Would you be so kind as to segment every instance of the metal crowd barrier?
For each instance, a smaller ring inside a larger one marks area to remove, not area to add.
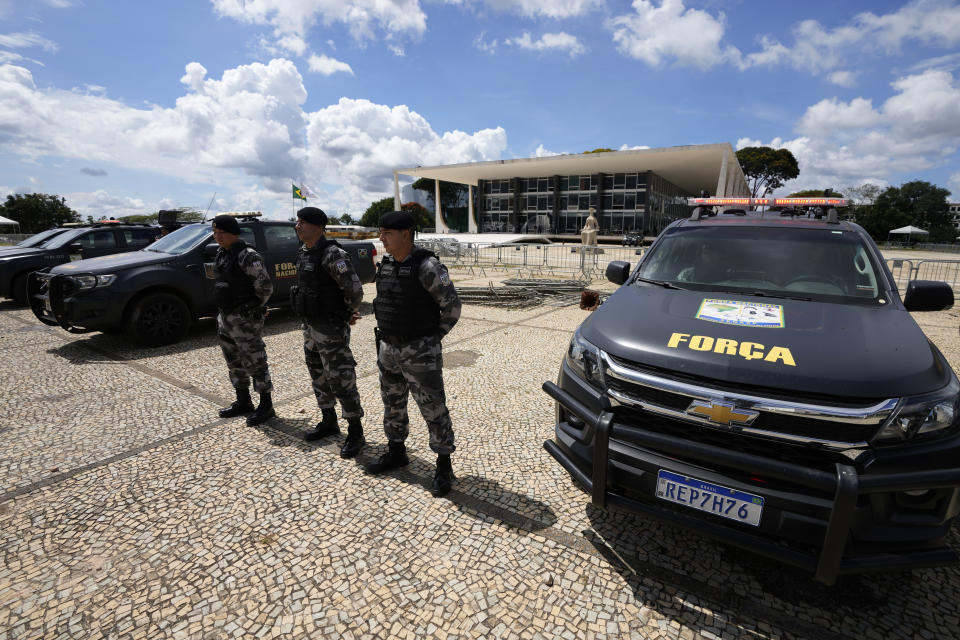
[[[551,277],[561,276],[590,281],[603,278],[608,263],[614,260],[623,260],[635,265],[644,250],[638,247],[609,245],[591,246],[568,244],[488,243],[463,243],[446,240],[418,241],[418,245],[435,252],[449,269],[464,269],[473,275],[484,276],[489,272],[508,272],[522,278]]]
[[[956,291],[960,291],[960,260],[934,259],[925,260],[907,259],[891,259],[886,260],[887,265],[893,275],[898,287],[903,291],[910,280],[929,280],[945,282]]]

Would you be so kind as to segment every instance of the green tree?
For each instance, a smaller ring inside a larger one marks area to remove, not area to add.
[[[809,189],[807,190],[803,190],[791,193],[786,197],[797,198],[801,198],[824,197],[826,194],[826,189],[822,190],[814,189]],[[831,191],[830,197],[843,198],[843,194]]]
[[[799,167],[796,159],[788,149],[775,149],[768,147],[746,147],[736,152],[737,159],[751,187],[751,196],[755,198],[761,197],[783,185],[785,181],[796,178],[799,174]]]
[[[344,213],[337,219],[341,225],[353,225],[358,223],[348,214]]]
[[[610,152],[614,151],[613,149],[609,148],[597,148],[592,150],[586,151],[584,151],[583,154],[597,153]]]
[[[184,224],[203,221],[204,213],[198,210],[188,207],[181,207],[183,208],[171,209],[178,211],[177,218],[177,223]],[[124,222],[133,223],[145,223],[154,224],[158,222],[159,212],[150,214],[138,214],[120,217],[118,219]]]
[[[857,219],[859,223],[868,231],[875,240],[886,240],[890,230],[909,225],[921,228],[929,232],[925,239],[931,242],[953,242],[956,235],[949,213],[947,198],[950,192],[928,182],[918,180],[905,183],[898,187],[889,187],[878,195],[869,212]]]
[[[418,203],[416,202],[409,202],[401,205],[401,209],[410,213],[413,217],[415,221],[415,225],[418,230],[434,227],[435,223],[434,214]]]
[[[382,214],[387,213],[394,210],[394,198],[390,196],[374,202],[370,205],[361,217],[360,224],[366,227],[379,227],[379,221]]]
[[[458,183],[440,181],[440,196],[442,208],[446,210],[464,206],[468,195],[468,186]],[[435,180],[426,178],[420,178],[412,184],[412,187],[425,192],[430,201],[434,203],[434,210],[436,209],[435,200]]]
[[[35,233],[70,222],[78,222],[82,220],[75,210],[66,205],[63,197],[53,195],[33,193],[35,194],[12,194],[7,196],[6,200],[0,207],[0,216],[19,222],[21,233]]]

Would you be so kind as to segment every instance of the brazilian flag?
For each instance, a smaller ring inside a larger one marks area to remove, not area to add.
[[[292,197],[306,201],[308,199],[301,193],[301,189],[296,185],[292,183]]]

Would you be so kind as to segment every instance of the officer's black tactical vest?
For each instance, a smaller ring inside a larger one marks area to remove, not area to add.
[[[260,306],[260,301],[254,289],[252,282],[239,264],[239,254],[248,246],[245,241],[239,240],[227,250],[221,249],[216,256],[216,260],[219,273],[215,287],[215,298],[218,307],[223,310],[231,310],[244,307]]]
[[[297,258],[297,289],[292,296],[292,302],[295,312],[309,321],[330,320],[344,321],[349,315],[343,292],[337,282],[323,267],[322,258],[330,246],[341,248],[340,244],[333,240],[326,239],[309,249],[299,251]]]
[[[418,274],[422,261],[430,257],[437,257],[434,253],[418,247],[412,253],[409,262],[399,263],[387,256],[382,260],[376,276],[376,284],[377,296],[373,303],[376,321],[381,332],[386,336],[402,339],[411,339],[439,333],[440,307],[418,280]]]

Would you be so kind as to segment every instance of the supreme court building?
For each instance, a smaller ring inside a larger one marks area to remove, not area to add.
[[[437,205],[436,232],[441,233],[459,231],[473,233],[496,232],[555,235],[578,234],[592,206],[602,235],[614,236],[629,233],[654,235],[673,220],[690,214],[686,199],[706,191],[712,196],[750,196],[747,182],[730,143],[713,144],[553,156],[398,169],[394,171],[396,209],[400,204],[399,175],[438,180],[468,185],[466,220],[454,224]]]

